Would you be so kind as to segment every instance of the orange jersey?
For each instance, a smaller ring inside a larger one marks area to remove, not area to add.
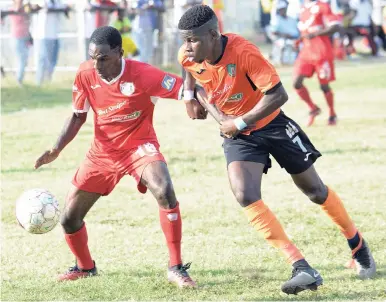
[[[224,114],[228,115],[241,116],[251,110],[263,97],[265,92],[269,90],[279,83],[280,79],[275,69],[263,56],[258,48],[253,44],[239,35],[233,34],[225,34],[227,41],[222,57],[216,64],[212,65],[205,61],[201,63],[190,62],[184,53],[184,45],[181,47],[178,55],[180,64],[203,86],[208,96],[209,103],[216,105]],[[273,120],[279,113],[281,109],[278,109],[268,116],[258,121],[253,129],[243,132],[243,134],[248,134],[253,131],[263,127]]]

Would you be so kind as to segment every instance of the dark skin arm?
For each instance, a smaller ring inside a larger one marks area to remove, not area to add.
[[[200,103],[199,101],[194,98],[190,100],[183,100],[185,101],[186,109],[188,116],[192,119],[206,119],[207,113],[205,109]],[[200,96],[206,96],[204,89],[201,87],[196,85],[196,81],[194,77],[189,73],[191,72],[186,71],[184,79],[184,91],[190,90],[193,91],[196,89],[196,94]]]
[[[34,167],[36,169],[45,164],[47,164],[53,161],[58,157],[60,153],[76,136],[82,126],[85,122],[87,118],[87,113],[73,113],[71,117],[67,119],[63,128],[56,143],[52,149],[44,152],[36,161]]]
[[[283,86],[280,86],[272,92],[268,92],[250,111],[242,116],[242,118],[247,125],[251,125],[262,119],[266,117],[285,104],[288,99],[288,96]],[[227,120],[225,120],[221,123],[220,130],[224,135],[229,138],[237,136],[240,132],[236,127],[232,118]]]

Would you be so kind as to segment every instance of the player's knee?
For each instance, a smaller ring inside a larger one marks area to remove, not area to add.
[[[243,207],[249,206],[251,204],[261,199],[261,195],[260,192],[256,192],[255,190],[237,189],[235,191],[234,189],[234,194],[239,204]]]
[[[310,187],[305,190],[304,191],[304,192],[312,202],[313,202],[320,205],[324,203],[327,197],[328,193],[327,187],[323,184],[321,184],[319,185]]]
[[[321,83],[320,88],[324,93],[326,93],[330,91],[330,88],[328,84],[322,84]]]
[[[160,182],[153,186],[151,190],[158,203],[160,207],[167,209],[175,208],[176,204],[176,199],[174,189],[172,183],[169,181],[165,180]]]
[[[65,211],[61,216],[61,220],[60,222],[65,232],[65,233],[70,234],[77,232],[82,226],[83,224],[83,219],[82,219],[77,215],[72,214],[69,212]]]
[[[293,87],[294,89],[298,89],[302,88],[303,84],[303,79],[301,78],[296,78],[293,83]]]

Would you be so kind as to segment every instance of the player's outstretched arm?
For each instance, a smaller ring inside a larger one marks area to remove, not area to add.
[[[45,151],[36,161],[34,167],[36,169],[45,164],[47,164],[53,161],[58,157],[60,153],[65,147],[68,144],[73,140],[86,120],[87,118],[87,113],[73,113],[71,117],[67,120],[57,141],[54,147],[50,150]]]

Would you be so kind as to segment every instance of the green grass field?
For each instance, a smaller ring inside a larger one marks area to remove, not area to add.
[[[250,300],[386,300],[386,152],[386,62],[382,59],[341,63],[337,69],[337,82],[333,84],[339,120],[338,127],[326,127],[327,110],[323,95],[319,92],[316,80],[307,81],[313,97],[324,111],[313,127],[305,130],[324,156],[315,163],[321,177],[340,194],[357,225],[369,243],[378,265],[376,279],[369,281],[359,281],[353,271],[345,269],[343,265],[351,255],[345,240],[321,210],[298,191],[287,174],[274,162],[273,167],[264,178],[262,191],[264,200],[277,215],[289,235],[304,253],[311,264],[323,275],[325,283],[317,292],[304,292],[297,296],[287,296],[280,291],[281,284],[290,277],[291,269],[277,251],[267,245],[248,224],[228,185],[218,128],[211,118],[202,122],[188,120],[183,103],[167,100],[159,101],[156,108],[155,120],[162,151],[167,159],[183,216],[183,260],[193,262],[190,272],[200,285],[197,290],[181,291],[166,282],[167,251],[159,225],[157,204],[150,194],[142,195],[136,191],[134,182],[129,176],[123,179],[112,194],[99,200],[86,219],[89,233],[89,246],[100,271],[100,276],[71,283],[56,283],[55,276],[73,264],[73,258],[65,243],[60,226],[45,235],[30,235],[17,225],[15,218],[15,200],[25,190],[37,187],[47,188],[56,195],[62,206],[72,176],[89,146],[93,135],[92,116],[77,137],[54,163],[37,171],[32,170],[35,159],[54,143],[66,117],[71,114],[71,81],[69,76],[64,76],[45,88],[39,89],[27,85],[24,89],[17,88],[10,79],[3,80],[2,97],[2,169],[1,296],[1,301],[46,300]],[[291,69],[280,69],[280,75],[291,96],[283,110],[302,125],[306,122],[307,108],[294,94],[290,86]]]

